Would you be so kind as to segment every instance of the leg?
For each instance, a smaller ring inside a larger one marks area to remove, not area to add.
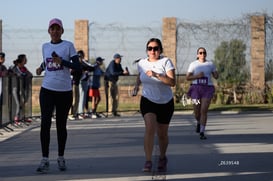
[[[201,108],[201,105],[199,104],[193,104],[194,114],[195,118],[197,122],[196,128],[196,132],[199,133],[200,131],[200,125],[201,111],[200,112]]]
[[[92,104],[91,105],[92,113],[95,113],[95,106],[96,102],[95,104],[96,98],[97,97],[92,96]]]
[[[207,114],[210,103],[210,99],[206,98],[202,98],[201,101],[200,117],[200,124],[206,126],[207,120]]]
[[[13,87],[12,89],[12,93],[16,106],[16,110],[14,118],[14,121],[19,121],[20,119],[20,101],[18,96],[18,92],[17,94],[18,90],[17,87]]]
[[[64,154],[65,147],[67,138],[67,129],[66,127],[67,123],[67,119],[69,111],[69,109],[72,103],[72,91],[67,91],[69,92],[64,92],[60,93],[55,97],[56,101],[56,126],[57,130],[58,148],[58,156],[63,156]]]
[[[111,82],[110,92],[111,94],[112,102],[112,106],[110,103],[111,107],[110,110],[112,111],[113,115],[117,115],[118,102],[119,96],[117,83],[115,82]]]
[[[108,115],[109,109],[109,83],[110,82],[106,81],[104,83],[105,92],[106,104],[106,112]]]
[[[159,123],[157,127],[157,132],[159,145],[160,151],[160,157],[161,159],[165,158],[167,149],[168,147],[169,140],[168,137],[168,132],[169,124],[161,124]]]
[[[197,122],[198,123],[200,124],[201,112],[201,105],[199,104],[194,104],[193,107],[194,111],[194,115]]]
[[[74,100],[75,98],[73,107],[74,109],[74,114],[72,115],[77,116],[78,116],[79,100],[80,97],[79,92],[79,85],[75,85],[74,91],[75,91],[74,97],[75,95]]]
[[[201,101],[201,108],[200,113],[201,111],[200,122],[200,139],[206,139],[205,134],[204,136],[205,130],[205,129],[207,121],[207,114],[210,103],[210,99],[206,98],[202,98]]]
[[[42,154],[43,157],[48,157],[49,155],[50,134],[51,122],[51,120],[54,108],[54,98],[52,92],[44,89],[42,88],[40,92],[40,96],[39,97],[40,101],[41,117],[40,139],[41,142]]]
[[[156,130],[157,123],[156,119],[157,119],[155,114],[153,113],[147,113],[144,115],[145,127],[144,144],[144,149],[146,160],[147,161],[151,161],[152,159],[152,155],[154,144],[154,138]]]

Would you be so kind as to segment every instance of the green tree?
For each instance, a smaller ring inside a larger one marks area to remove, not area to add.
[[[233,95],[234,103],[237,103],[237,97],[236,90],[242,85],[246,83],[246,82],[249,78],[249,68],[247,67],[245,55],[246,46],[243,42],[243,41],[236,39],[234,39],[229,42],[225,41],[224,41],[217,47],[214,53],[214,62],[216,66],[219,73],[219,77],[217,82],[220,87],[224,89],[231,88]]]

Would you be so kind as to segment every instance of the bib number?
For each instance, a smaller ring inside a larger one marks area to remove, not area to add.
[[[208,78],[207,77],[203,77],[198,79],[197,80],[197,84],[200,85],[208,85]]]

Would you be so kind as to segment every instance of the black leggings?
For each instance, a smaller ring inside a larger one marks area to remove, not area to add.
[[[41,88],[40,93],[40,98],[39,96],[40,101],[41,117],[41,126],[40,137],[42,152],[42,156],[45,157],[49,157],[50,132],[52,115],[55,108],[56,116],[57,139],[58,141],[58,156],[63,156],[64,154],[65,147],[67,138],[67,127],[66,129],[68,113],[71,107],[73,98],[72,93],[72,91],[61,92],[53,91],[43,88]]]

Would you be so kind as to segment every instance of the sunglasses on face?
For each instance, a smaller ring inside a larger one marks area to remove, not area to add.
[[[148,52],[149,51],[153,51],[151,50],[155,51],[159,51],[159,47],[158,46],[154,47],[149,47],[151,46],[147,47]]]
[[[199,52],[200,55],[204,54],[205,56],[206,54],[206,52]]]

